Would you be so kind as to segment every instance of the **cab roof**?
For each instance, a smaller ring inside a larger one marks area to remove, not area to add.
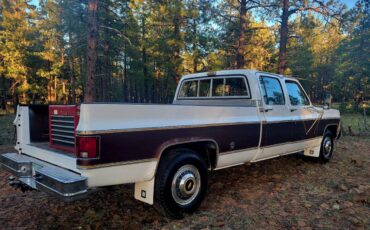
[[[243,74],[249,76],[256,76],[256,73],[259,73],[271,75],[281,78],[292,79],[296,79],[289,76],[282,75],[278,74],[260,71],[256,70],[244,69],[235,69],[231,70],[223,70],[217,71],[203,72],[185,75],[181,78],[181,81],[188,79],[200,78],[216,76],[221,75]]]

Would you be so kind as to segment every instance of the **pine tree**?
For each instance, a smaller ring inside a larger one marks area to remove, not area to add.
[[[64,64],[64,51],[62,41],[62,34],[60,26],[61,24],[60,9],[55,0],[44,0],[40,2],[41,9],[40,16],[37,27],[39,35],[38,40],[41,46],[41,50],[37,54],[42,61],[41,68],[37,72],[37,76],[41,79],[46,79],[47,99],[48,104],[62,101],[66,104],[67,98],[67,92],[60,90],[66,82],[61,77],[61,71]],[[36,82],[39,83],[35,86],[36,92],[40,90],[41,82]]]
[[[2,15],[0,27],[1,28],[0,33],[0,75],[11,80],[12,83],[9,90],[13,93],[14,105],[17,105],[19,101],[18,95],[21,94],[20,102],[25,103],[28,101],[27,92],[29,88],[28,77],[29,69],[27,65],[27,59],[30,53],[32,52],[34,27],[35,12],[34,7],[31,6],[27,0],[2,0]]]

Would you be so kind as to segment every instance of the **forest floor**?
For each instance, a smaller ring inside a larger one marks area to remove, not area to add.
[[[86,199],[70,203],[65,203],[38,191],[34,191],[23,193],[8,186],[8,173],[0,171],[0,229],[104,229],[108,228],[131,229],[219,229],[327,229],[370,229],[370,137],[344,137],[336,143],[334,156],[331,162],[327,164],[320,164],[297,155],[287,156],[248,165],[239,166],[214,172],[210,174],[208,195],[197,212],[180,220],[170,220],[159,215],[152,206],[141,203],[133,198],[133,185],[115,186],[98,191]],[[12,146],[5,141],[0,142],[0,153],[13,151]],[[6,132],[4,127],[0,127],[2,131],[0,137],[6,139],[13,134]]]

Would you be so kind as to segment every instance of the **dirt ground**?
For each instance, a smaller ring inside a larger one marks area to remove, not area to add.
[[[0,171],[0,229],[24,228],[37,229],[143,229],[247,229],[370,229],[370,138],[344,137],[337,143],[334,156],[331,162],[323,165],[303,158],[297,155],[293,155],[274,159],[254,164],[235,167],[215,172],[210,175],[208,195],[198,211],[194,214],[186,217],[181,220],[170,220],[159,215],[154,208],[135,200],[133,196],[133,185],[111,187],[94,193],[87,199],[71,203],[64,203],[40,192],[35,191],[23,193],[12,189],[7,184],[8,173]],[[10,146],[0,145],[0,153],[11,150]]]

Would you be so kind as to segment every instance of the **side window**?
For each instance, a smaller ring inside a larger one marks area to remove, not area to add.
[[[240,78],[226,78],[225,81],[225,86],[224,90],[225,90],[224,96],[249,96],[249,91],[248,93],[247,87],[243,78],[239,77]]]
[[[198,85],[198,81],[196,80],[192,81],[188,81],[184,82],[179,93],[179,97],[196,97],[197,95]]]
[[[211,81],[210,79],[206,79],[204,80],[200,80],[199,83],[199,97],[210,97]]]
[[[212,88],[213,86],[212,91],[212,96],[223,96],[224,94],[224,78],[214,78],[216,79],[212,79],[213,83]]]
[[[278,79],[272,77],[262,76],[261,78],[260,76],[260,81],[262,88],[264,101],[266,105],[284,105],[285,101],[283,91],[280,83]]]
[[[291,81],[286,81],[286,85],[291,105],[296,106],[309,105],[309,101],[305,94],[303,90],[297,82]]]

